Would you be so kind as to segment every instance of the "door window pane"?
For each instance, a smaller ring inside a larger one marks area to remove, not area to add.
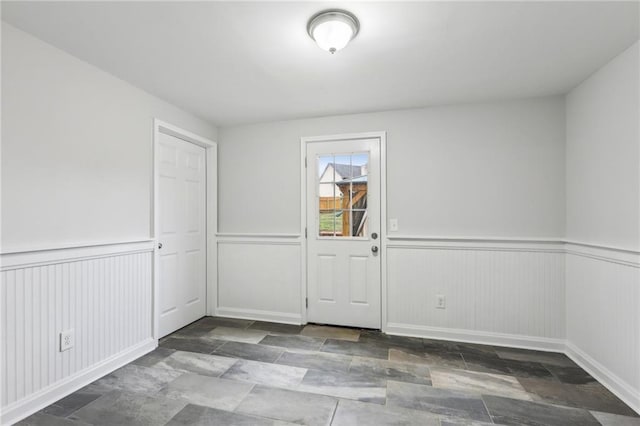
[[[344,154],[319,155],[317,159],[318,169],[318,198],[319,220],[319,237],[367,237],[367,207],[368,169],[369,153],[356,153]]]
[[[362,178],[356,178],[344,185],[337,184],[340,186],[344,186],[345,198],[343,208],[350,209],[367,209],[367,189],[368,191],[367,181]]]
[[[350,235],[351,212],[348,210],[342,210],[340,216],[340,222],[336,225],[336,229],[338,236],[345,237],[349,237]]]
[[[318,172],[319,182],[335,182],[335,177],[333,164],[335,163],[334,156],[332,155],[322,155],[317,158],[318,167],[317,168]]]
[[[351,158],[351,154],[346,155],[334,155],[335,175],[335,181],[338,182],[350,179],[353,175],[354,171],[352,169]]]
[[[319,186],[318,196],[319,198],[319,210],[326,210],[341,209],[341,201],[339,196],[336,201],[335,183],[320,183]]]
[[[319,236],[325,237],[340,236],[342,231],[341,211],[331,210],[321,210],[319,213]]]
[[[367,228],[368,220],[367,210],[352,210],[352,221],[353,225],[351,229],[351,236],[356,237],[366,237],[368,234],[368,226]]]

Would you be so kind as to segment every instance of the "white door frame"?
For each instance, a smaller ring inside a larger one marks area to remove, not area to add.
[[[377,132],[366,132],[307,137],[301,137],[301,162],[301,221],[300,219],[301,229],[300,233],[302,242],[301,259],[301,299],[300,303],[302,315],[302,323],[307,324],[307,235],[307,193],[306,189],[307,147],[309,143],[345,140],[370,139],[375,138],[380,139],[380,245],[381,267],[381,330],[386,332],[387,318],[387,200],[386,163],[386,131]]]
[[[217,223],[217,143],[213,141],[158,119],[154,119],[153,130],[153,195],[152,236],[154,244],[153,289],[152,293],[153,305],[153,338],[157,340],[159,336],[159,315],[160,311],[159,302],[159,257],[157,236],[159,235],[159,208],[158,203],[159,197],[159,180],[158,153],[159,135],[164,134],[172,136],[204,148],[206,152],[206,251],[206,315],[215,315],[215,308],[217,304],[217,247],[216,243]]]

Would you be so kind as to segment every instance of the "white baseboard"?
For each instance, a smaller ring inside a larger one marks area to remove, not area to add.
[[[567,341],[565,353],[570,358],[607,388],[614,394],[640,415],[640,391],[635,389],[600,363],[594,359],[572,343]]]
[[[10,425],[21,420],[102,377],[121,367],[156,348],[158,344],[157,340],[150,338],[130,348],[85,369],[73,375],[67,377],[42,390],[12,404],[3,409],[0,419],[0,425]]]
[[[480,344],[510,347],[553,352],[564,352],[565,347],[565,343],[563,339],[558,339],[498,333],[471,330],[444,328],[397,323],[388,323],[384,330],[385,333],[395,335],[406,336]]]
[[[218,307],[215,312],[215,316],[234,318],[253,320],[272,322],[298,325],[302,324],[302,318],[300,314],[259,310],[245,309],[236,308]]]

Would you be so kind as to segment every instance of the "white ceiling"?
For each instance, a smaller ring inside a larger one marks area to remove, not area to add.
[[[565,93],[639,38],[639,2],[253,2],[2,2],[2,19],[149,92],[221,126],[262,121],[544,95]],[[361,31],[351,44],[333,56],[319,49],[305,32],[308,18],[319,10],[333,7],[346,8],[361,20]]]

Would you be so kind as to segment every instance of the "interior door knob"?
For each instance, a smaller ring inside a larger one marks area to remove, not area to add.
[[[162,243],[158,243],[158,249],[162,249],[163,245]]]
[[[376,246],[372,246],[371,250],[373,253],[377,253],[378,251],[378,247]]]

